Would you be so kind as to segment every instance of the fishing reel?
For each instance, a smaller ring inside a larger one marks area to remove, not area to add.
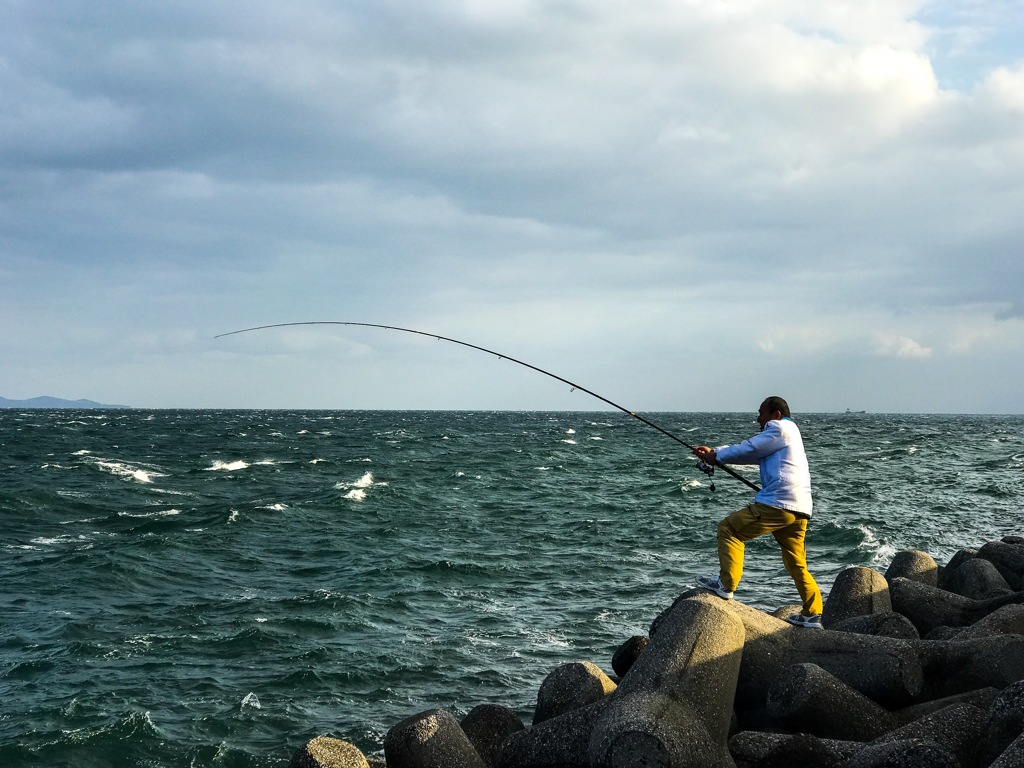
[[[715,466],[704,461],[703,459],[697,462],[697,469],[701,472],[707,475],[710,481],[710,491],[714,492],[716,489],[713,477],[715,469]]]

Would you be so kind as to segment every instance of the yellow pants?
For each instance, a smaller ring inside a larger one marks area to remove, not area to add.
[[[742,577],[745,542],[771,532],[781,548],[782,558],[787,571],[792,578],[803,601],[802,614],[807,615],[821,614],[823,608],[821,592],[806,566],[805,537],[808,520],[797,516],[788,511],[755,502],[729,515],[718,524],[717,534],[721,584],[727,591],[735,591]]]

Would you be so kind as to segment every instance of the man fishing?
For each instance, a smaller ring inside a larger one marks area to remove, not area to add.
[[[751,504],[729,515],[718,524],[717,533],[720,573],[718,577],[698,577],[697,584],[725,599],[732,599],[742,576],[745,542],[768,533],[772,534],[781,547],[782,559],[803,601],[802,610],[786,618],[789,623],[802,627],[821,628],[822,599],[820,591],[806,566],[805,539],[807,525],[812,515],[812,504],[809,469],[800,431],[791,419],[789,406],[782,397],[773,396],[765,399],[759,409],[757,420],[761,428],[760,433],[740,443],[713,449],[707,446],[694,446],[691,451],[706,464],[759,464],[762,487]]]

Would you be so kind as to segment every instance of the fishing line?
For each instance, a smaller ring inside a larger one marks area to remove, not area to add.
[[[241,329],[216,335],[215,338],[268,329],[299,326],[327,325],[355,326],[398,331],[418,335],[459,345],[480,351],[517,364],[552,378],[569,386],[572,391],[579,390],[634,418],[689,449],[695,448],[676,435],[642,416],[585,387],[556,374],[516,358],[467,342],[433,333],[412,329],[380,324],[346,321],[304,321],[264,325]],[[696,467],[711,479],[715,469],[720,468],[728,474],[756,491],[761,490],[758,486],[724,464],[710,464],[701,460]],[[710,489],[714,490],[713,480]]]

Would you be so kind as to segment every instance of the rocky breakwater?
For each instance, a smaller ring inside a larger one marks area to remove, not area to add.
[[[695,589],[683,593],[652,622],[648,634],[628,638],[613,656],[611,676],[590,661],[570,662],[551,671],[539,688],[533,721],[527,725],[510,709],[498,703],[481,704],[460,720],[447,710],[429,710],[395,725],[386,735],[383,758],[367,757],[345,740],[324,736],[307,743],[294,755],[291,768],[364,768],[385,762],[388,768],[764,768],[1024,768],[1024,538],[1012,537],[959,552],[942,568],[925,551],[900,551],[884,573],[865,567],[849,567],[836,577],[824,605],[823,630],[795,627],[778,618],[794,610],[788,605],[772,614]]]

